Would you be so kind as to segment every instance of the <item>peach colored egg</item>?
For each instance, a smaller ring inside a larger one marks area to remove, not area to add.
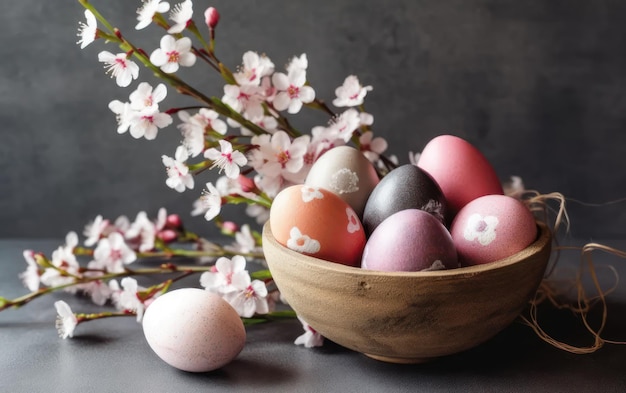
[[[391,215],[382,221],[369,237],[363,254],[361,267],[365,269],[385,271],[416,271],[449,269],[458,267],[458,260],[456,250],[450,234],[443,224],[430,213],[417,209],[405,209]]]
[[[464,206],[469,202],[481,196],[493,194],[503,194],[501,183],[493,167],[479,150],[464,139],[450,135],[441,135],[431,140],[424,148],[418,161],[417,165],[431,175],[438,184],[447,200],[449,212],[449,221]]]
[[[522,250],[535,241],[537,234],[537,228],[535,220],[531,212],[520,200],[504,195],[487,195],[476,199],[470,202],[460,210],[452,223],[450,231],[462,265],[473,265],[491,262],[510,256]]]
[[[349,204],[361,218],[367,200],[370,194],[379,181],[379,177],[372,163],[358,150],[349,146],[338,146],[327,151],[313,164],[304,183],[310,186],[324,188],[334,193]]]
[[[142,323],[145,337],[152,350],[164,361],[174,367],[185,371],[196,372],[211,371],[222,367],[234,359],[243,349],[246,338],[246,332],[241,319],[233,307],[219,295],[197,288],[183,288],[168,292],[157,298],[146,310]]]
[[[336,195],[326,189],[304,185],[294,185],[283,190],[275,197],[270,210],[270,224],[273,235],[279,243],[295,251],[330,261],[355,266],[359,264],[366,239],[363,227],[355,211],[344,201]]]

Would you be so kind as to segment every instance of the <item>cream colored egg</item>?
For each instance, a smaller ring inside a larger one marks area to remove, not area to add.
[[[361,217],[369,195],[378,183],[379,178],[373,164],[357,149],[347,146],[338,146],[327,151],[313,164],[304,183],[309,186],[327,189],[340,197]]]
[[[246,334],[243,322],[233,307],[218,295],[198,288],[185,288],[171,291],[157,298],[147,309],[143,318],[143,331],[149,346],[162,360],[174,367],[185,371],[196,372],[205,372],[220,368],[233,360],[241,351],[245,345]]]

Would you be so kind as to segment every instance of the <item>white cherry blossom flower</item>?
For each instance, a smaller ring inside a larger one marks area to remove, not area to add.
[[[256,241],[251,231],[249,224],[244,224],[241,228],[235,235],[235,243],[233,248],[238,252],[243,253],[250,253],[260,251],[260,247],[257,246]]]
[[[194,181],[193,174],[189,172],[189,168],[185,163],[188,157],[188,150],[183,146],[179,146],[176,151],[174,158],[164,155],[162,157],[162,161],[166,169],[168,177],[166,181],[167,186],[179,192],[183,192],[187,189],[194,189]]]
[[[230,303],[240,316],[248,318],[255,314],[265,314],[269,312],[269,307],[267,297],[268,293],[267,288],[264,282],[259,280],[251,281],[249,274],[240,274],[232,276],[232,284],[235,290],[224,294],[223,298]]]
[[[192,41],[187,37],[183,37],[177,40],[172,35],[164,35],[160,42],[160,48],[155,49],[150,56],[150,60],[155,66],[160,67],[163,72],[168,73],[173,73],[179,70],[179,66],[192,67],[196,61],[196,57],[191,51]]]
[[[492,243],[496,238],[496,228],[499,222],[498,218],[495,216],[483,216],[478,213],[473,213],[468,219],[465,225],[463,234],[465,239],[468,241],[478,241],[482,246],[486,246]]]
[[[80,276],[79,270],[80,266],[73,251],[78,244],[78,235],[74,232],[69,232],[66,237],[66,241],[64,245],[60,246],[52,253],[50,262],[52,266],[46,268],[40,278],[40,282],[44,285],[49,287],[70,284],[75,282],[76,277]],[[72,293],[76,291],[76,287],[70,287],[66,290]]]
[[[167,92],[166,86],[162,83],[158,84],[154,89],[148,82],[141,82],[138,86],[136,90],[131,93],[129,97],[131,110],[141,111],[145,109],[158,109],[158,103],[165,99]]]
[[[254,218],[257,224],[262,225],[269,220],[269,209],[263,206],[259,205],[248,205],[245,211],[248,216]]]
[[[80,38],[77,44],[80,44],[81,49],[83,49],[91,43],[97,38],[97,21],[95,15],[90,10],[86,9],[84,15],[86,19],[86,23],[79,22],[79,31],[78,35]]]
[[[295,114],[299,112],[303,104],[312,102],[315,98],[315,92],[313,88],[305,85],[306,81],[306,71],[299,68],[295,68],[286,75],[283,73],[275,73],[272,77],[272,81],[278,92],[273,101],[274,108],[279,111],[287,110],[289,114]]]
[[[240,255],[236,255],[231,258],[223,257],[218,258],[212,270],[203,273],[200,278],[200,285],[210,292],[221,294],[232,292],[238,290],[233,284],[234,278],[239,275],[248,275],[248,273],[245,269],[246,265],[246,261],[244,257]]]
[[[258,86],[248,85],[243,85],[241,86],[228,84],[224,86],[224,95],[221,101],[230,106],[236,111],[243,114],[248,118],[254,118],[263,116],[264,110],[262,105],[264,101],[264,93],[262,88]]]
[[[125,233],[125,238],[132,246],[132,248],[141,252],[146,252],[152,250],[154,246],[156,231],[155,225],[148,218],[146,212],[142,211],[137,214],[135,219]]]
[[[64,339],[73,337],[74,331],[78,323],[77,317],[73,312],[70,307],[65,301],[59,300],[54,303],[57,313],[57,318],[55,323],[59,336]]]
[[[415,152],[409,151],[409,160],[410,164],[417,166],[417,162],[418,163],[421,156],[421,152]]]
[[[252,138],[252,144],[259,145],[259,149],[253,151],[250,160],[252,164],[258,172],[268,176],[274,177],[287,173],[296,173],[301,169],[304,164],[304,157],[308,149],[308,145],[310,141],[310,135],[304,135],[296,138],[292,141],[285,131],[278,131],[271,136],[267,135],[256,136]]]
[[[80,290],[91,298],[92,302],[99,306],[103,306],[112,295],[112,291],[105,281],[100,280],[96,280],[88,283],[82,284],[80,286]],[[85,276],[103,275],[103,272],[88,272]]]
[[[359,112],[355,109],[351,108],[341,114],[333,120],[329,127],[336,132],[337,137],[341,139],[345,142],[348,142],[352,138],[354,131],[362,125],[371,125],[373,122],[373,117],[368,114]]]
[[[185,0],[185,1],[174,6],[174,7],[170,13],[170,19],[176,23],[168,29],[168,33],[172,34],[181,33],[187,26],[188,22],[192,19],[193,13],[193,4],[191,0]]]
[[[205,211],[204,218],[209,221],[216,217],[220,213],[221,209],[222,201],[222,197],[220,193],[214,185],[210,182],[206,183],[207,189],[200,199],[203,207]]]
[[[90,247],[96,244],[102,236],[106,236],[110,233],[112,229],[109,220],[104,219],[102,215],[98,215],[94,220],[86,225],[84,229],[83,234],[86,238],[84,242],[84,246]]]
[[[343,85],[337,88],[335,91],[337,98],[333,100],[333,105],[337,107],[352,107],[362,105],[367,92],[372,90],[373,86],[367,86],[363,87],[356,76],[350,74],[344,81]]]
[[[240,167],[246,165],[247,160],[244,154],[238,151],[232,149],[232,145],[230,142],[223,140],[219,140],[220,150],[215,148],[211,148],[205,151],[204,156],[206,158],[213,161],[211,168],[219,167],[219,174],[223,170],[228,178],[235,179],[240,175]]]
[[[298,318],[302,325],[304,332],[301,336],[297,337],[293,344],[298,345],[302,345],[306,348],[318,347],[323,346],[324,341],[324,337],[314,329],[304,320],[298,315]]]
[[[376,162],[379,158],[382,153],[386,150],[388,146],[387,142],[384,138],[380,137],[373,138],[373,131],[365,131],[359,138],[359,143],[361,151],[370,162]]]
[[[139,66],[134,62],[128,58],[126,53],[113,54],[107,51],[103,51],[98,54],[98,60],[105,64],[106,73],[110,73],[111,77],[115,77],[117,85],[121,87],[127,87],[131,83],[133,79],[137,79],[139,72]]]
[[[133,263],[137,258],[135,252],[127,245],[122,235],[116,232],[109,234],[108,237],[100,239],[94,251],[94,265],[111,273],[121,273],[125,270],[124,266]]]
[[[113,100],[108,105],[109,109],[116,115],[116,121],[118,125],[117,130],[118,134],[122,134],[128,131],[132,123],[133,118],[136,114],[136,111],[132,110],[129,102],[122,102],[118,100]]]
[[[27,268],[24,272],[19,275],[19,277],[26,288],[33,292],[37,291],[40,286],[40,272],[39,267],[35,259],[33,250],[23,250],[23,256],[27,264]]]
[[[233,74],[236,81],[239,85],[248,85],[259,86],[262,77],[272,74],[274,70],[274,65],[268,57],[264,55],[259,56],[255,51],[246,51],[243,56],[243,64],[240,70]]]
[[[138,30],[142,29],[146,27],[151,23],[153,18],[156,13],[164,13],[168,11],[170,7],[169,3],[164,1],[158,0],[143,0],[143,4],[137,11],[138,16],[137,17],[138,22],[134,29]]]
[[[144,137],[147,140],[153,140],[157,137],[159,129],[169,126],[173,121],[172,117],[168,114],[159,112],[157,108],[151,107],[135,113],[131,116],[130,125],[129,127],[131,136],[137,139]]]
[[[306,70],[308,67],[308,62],[307,55],[303,53],[303,54],[299,56],[293,57],[289,63],[286,68],[288,74],[298,69],[301,70]]]
[[[139,297],[137,293],[145,289],[140,287],[135,279],[131,277],[124,277],[121,281],[122,290],[115,291],[116,287],[119,287],[116,281],[112,286],[112,290],[116,293],[112,297],[115,305],[119,310],[135,312],[137,321],[141,323],[146,306],[143,301]]]

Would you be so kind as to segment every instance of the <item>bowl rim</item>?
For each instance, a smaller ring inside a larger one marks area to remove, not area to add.
[[[551,229],[544,223],[537,221],[537,236],[536,240],[524,249],[508,257],[492,262],[476,265],[443,270],[407,272],[403,271],[394,272],[364,269],[324,260],[305,254],[297,252],[286,247],[279,243],[272,234],[269,220],[263,225],[262,237],[264,246],[268,243],[273,247],[285,254],[304,261],[312,266],[339,274],[357,274],[361,276],[372,277],[395,277],[418,278],[422,277],[427,278],[450,279],[477,275],[488,271],[492,271],[504,268],[522,262],[530,256],[537,254],[550,245],[552,237]]]

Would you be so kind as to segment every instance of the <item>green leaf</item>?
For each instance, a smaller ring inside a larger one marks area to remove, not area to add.
[[[272,279],[272,275],[270,271],[271,270],[266,269],[262,270],[256,271],[250,274],[251,279],[257,279],[261,280]]]

